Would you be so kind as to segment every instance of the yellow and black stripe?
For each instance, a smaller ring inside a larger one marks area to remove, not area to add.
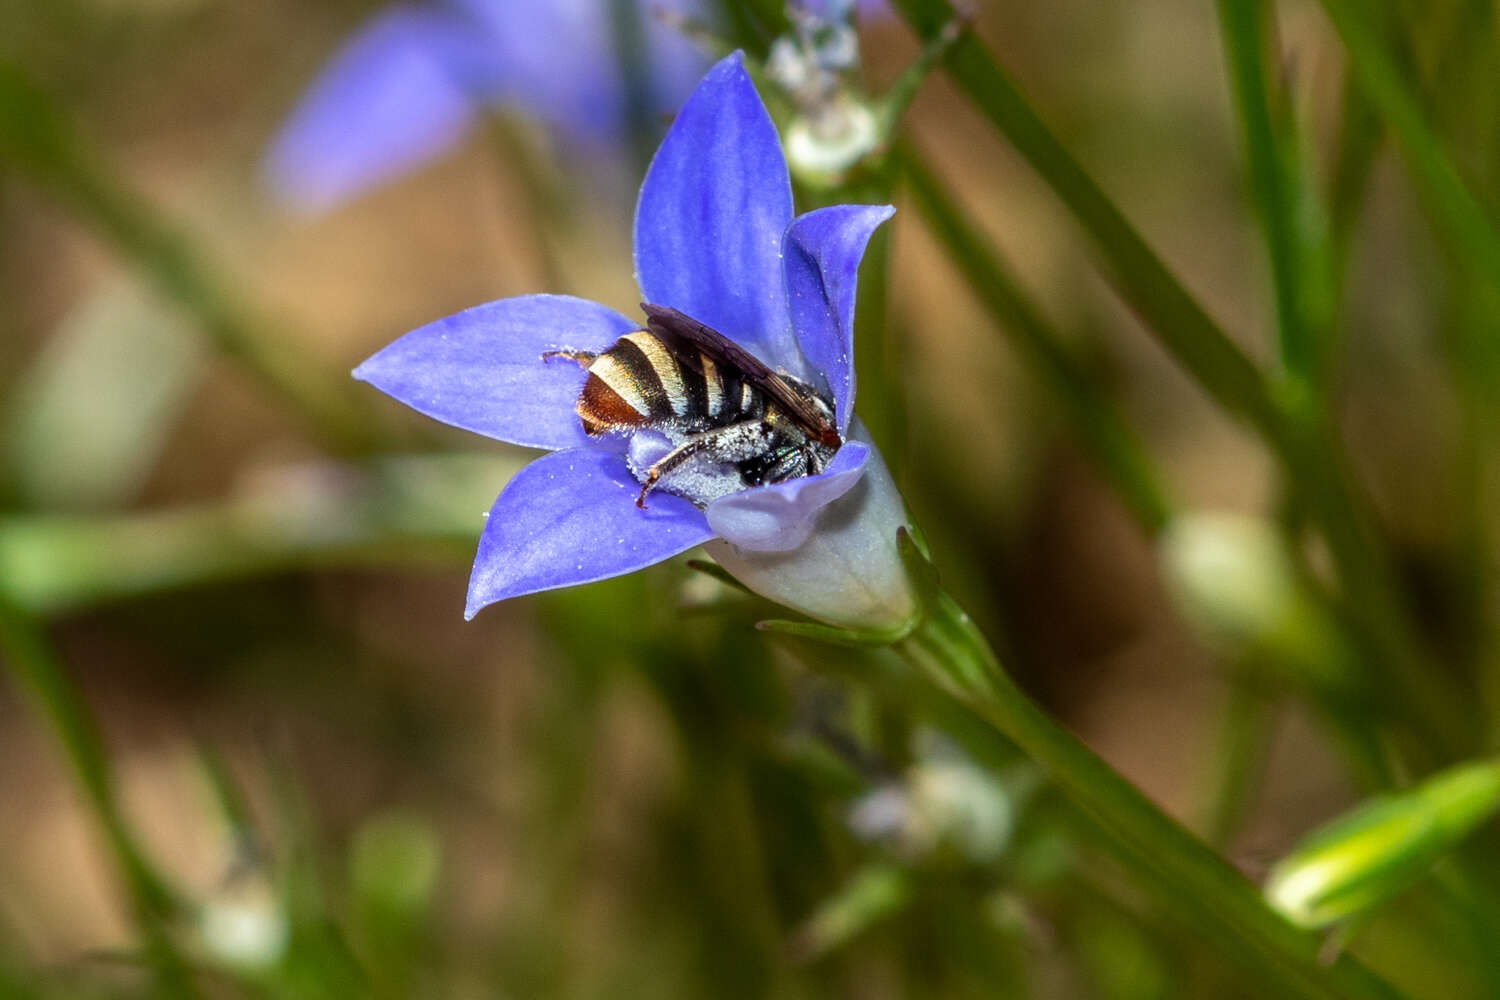
[[[685,430],[699,431],[721,426],[764,413],[764,402],[754,386],[733,369],[696,348],[675,345],[645,330],[628,334],[588,364],[588,377],[576,408],[588,433],[597,434],[609,430],[673,423]]]

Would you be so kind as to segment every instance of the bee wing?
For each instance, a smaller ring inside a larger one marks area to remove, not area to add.
[[[836,427],[822,414],[816,410],[779,375],[753,355],[719,332],[672,308],[642,303],[649,330],[667,343],[674,344],[676,353],[685,357],[701,350],[715,360],[739,371],[746,380],[772,397],[781,405],[813,436],[825,444],[836,448],[841,442]],[[695,357],[688,362],[699,367]],[[686,350],[687,344],[697,350]]]

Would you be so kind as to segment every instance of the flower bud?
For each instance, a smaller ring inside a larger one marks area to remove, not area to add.
[[[879,148],[884,138],[878,117],[867,105],[843,91],[830,99],[813,114],[801,114],[792,120],[785,134],[785,150],[789,166],[798,179],[812,187],[835,188],[853,168]]]
[[[1015,807],[1005,785],[974,765],[961,761],[941,761],[919,765],[911,776],[912,811],[928,825],[928,836],[933,847],[950,846],[969,861],[978,864],[993,862],[1002,854],[1009,842],[1015,820]]]
[[[1299,573],[1285,540],[1272,524],[1259,517],[1221,512],[1202,512],[1183,515],[1170,524],[1160,540],[1159,555],[1167,591],[1182,614],[1208,644],[1231,656],[1261,655],[1292,668],[1322,688],[1347,686],[1353,662],[1337,628]]]
[[[858,37],[850,21],[854,4],[792,6],[793,32],[774,41],[766,65],[767,75],[797,109],[784,134],[785,153],[793,175],[811,187],[836,187],[848,172],[877,149],[885,139],[880,120],[868,103],[858,97],[852,79],[860,60]]]
[[[914,764],[899,783],[883,784],[854,803],[847,820],[855,833],[868,840],[883,842],[907,862],[957,859],[970,864],[986,865],[998,859],[1009,846],[1018,810],[1034,783],[1028,769],[996,777],[964,758],[933,757]]]
[[[1264,888],[1266,899],[1289,920],[1304,927],[1322,927],[1350,917],[1407,888],[1500,807],[1500,762],[1490,761],[1453,767],[1402,793],[1372,798],[1311,834],[1272,870]]]
[[[200,943],[208,955],[227,966],[248,971],[270,968],[280,962],[287,949],[291,934],[289,919],[269,880],[259,873],[237,880],[203,905],[197,916],[197,930]]]

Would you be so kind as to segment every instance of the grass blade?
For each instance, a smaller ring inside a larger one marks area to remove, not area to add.
[[[0,63],[0,166],[9,167],[66,206],[154,282],[165,296],[184,305],[196,318],[202,333],[221,353],[237,361],[290,403],[320,438],[340,452],[362,452],[372,446],[370,422],[363,418],[348,379],[318,368],[293,342],[272,338],[262,324],[247,319],[247,312],[201,263],[202,255],[181,232],[161,220],[159,211],[120,183],[111,168],[77,131],[65,110],[16,68]]]
[[[928,224],[939,234],[942,245],[973,291],[1037,374],[1058,397],[1084,445],[1129,508],[1150,534],[1156,534],[1168,521],[1171,509],[1161,485],[1161,478],[1146,449],[1122,417],[1101,399],[1084,371],[1027,296],[994,249],[945,190],[923,157],[908,144],[898,151],[907,186]]]
[[[1347,49],[1354,74],[1387,125],[1426,199],[1435,221],[1465,264],[1500,289],[1500,233],[1479,199],[1472,193],[1426,119],[1421,102],[1410,90],[1376,27],[1366,18],[1362,5],[1345,0],[1322,0],[1323,7]]]
[[[1277,407],[1258,368],[1175,277],[1116,206],[1035,113],[1016,83],[1003,71],[976,36],[968,32],[951,47],[944,65],[957,85],[1049,185],[1095,241],[1107,276],[1167,349],[1221,406],[1272,437],[1280,434]],[[939,33],[955,14],[948,0],[895,0],[895,4],[925,41]]]
[[[1276,304],[1280,361],[1289,375],[1304,378],[1311,374],[1317,353],[1303,283],[1303,274],[1308,259],[1298,235],[1298,196],[1294,154],[1278,140],[1268,69],[1270,58],[1267,27],[1274,12],[1264,0],[1218,0],[1225,52],[1244,143],[1252,194],[1266,239]]]

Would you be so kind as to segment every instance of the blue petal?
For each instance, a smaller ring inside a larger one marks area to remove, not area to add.
[[[813,368],[823,373],[833,394],[839,432],[846,431],[853,411],[855,395],[854,348],[854,319],[858,267],[873,231],[895,213],[891,206],[839,205],[813,211],[795,219],[786,232],[783,255],[792,320],[803,355]]]
[[[744,345],[772,365],[801,368],[787,313],[785,282],[780,261],[781,239],[792,218],[792,196],[787,168],[776,130],[737,52],[714,65],[684,106],[653,160],[642,187],[635,221],[635,259],[638,279],[645,300],[679,309]]]
[[[601,352],[639,324],[600,304],[569,296],[535,295],[499,300],[460,312],[406,334],[357,367],[353,374],[424,414],[461,428],[518,445],[559,450],[589,443],[574,409],[585,375],[581,366],[565,359],[541,360],[542,352],[561,349]]]
[[[714,500],[706,510],[708,523],[716,534],[741,549],[757,552],[787,551],[800,547],[811,533],[818,515],[826,506],[845,494],[858,483],[870,454],[870,447],[861,442],[852,440],[845,443],[822,473],[744,491]]]
[[[546,455],[527,466],[506,486],[491,510],[481,538],[469,586],[466,617],[471,618],[484,606],[509,597],[595,581],[631,572],[672,557],[714,537],[702,512],[686,500],[666,494],[653,494],[645,510],[635,506],[641,486],[629,474],[620,455],[579,448]]]
[[[551,124],[575,141],[616,141],[623,138],[629,125],[626,89],[607,0],[450,0],[476,21],[491,38],[487,64],[475,67],[475,79],[483,81],[484,93]],[[693,0],[671,2],[636,0],[644,34],[645,99],[649,113],[674,111],[701,75],[706,61],[694,44],[655,13],[659,6],[681,15],[700,15],[702,4]],[[567,71],[559,72],[558,53],[567,53]]]
[[[272,188],[295,207],[310,212],[323,211],[430,160],[451,147],[464,133],[476,113],[474,101],[459,77],[482,44],[461,16],[411,7],[396,7],[374,18],[349,41],[315,83],[274,142],[265,166]]]
[[[608,12],[599,0],[547,0],[543,2],[508,0],[450,0],[470,17],[487,37],[488,49],[485,60],[471,66],[473,77],[493,102],[515,105],[520,111],[558,127],[575,139],[609,139],[617,136],[623,122],[625,102],[618,66],[612,47]],[[559,72],[558,53],[567,53],[567,70]]]

